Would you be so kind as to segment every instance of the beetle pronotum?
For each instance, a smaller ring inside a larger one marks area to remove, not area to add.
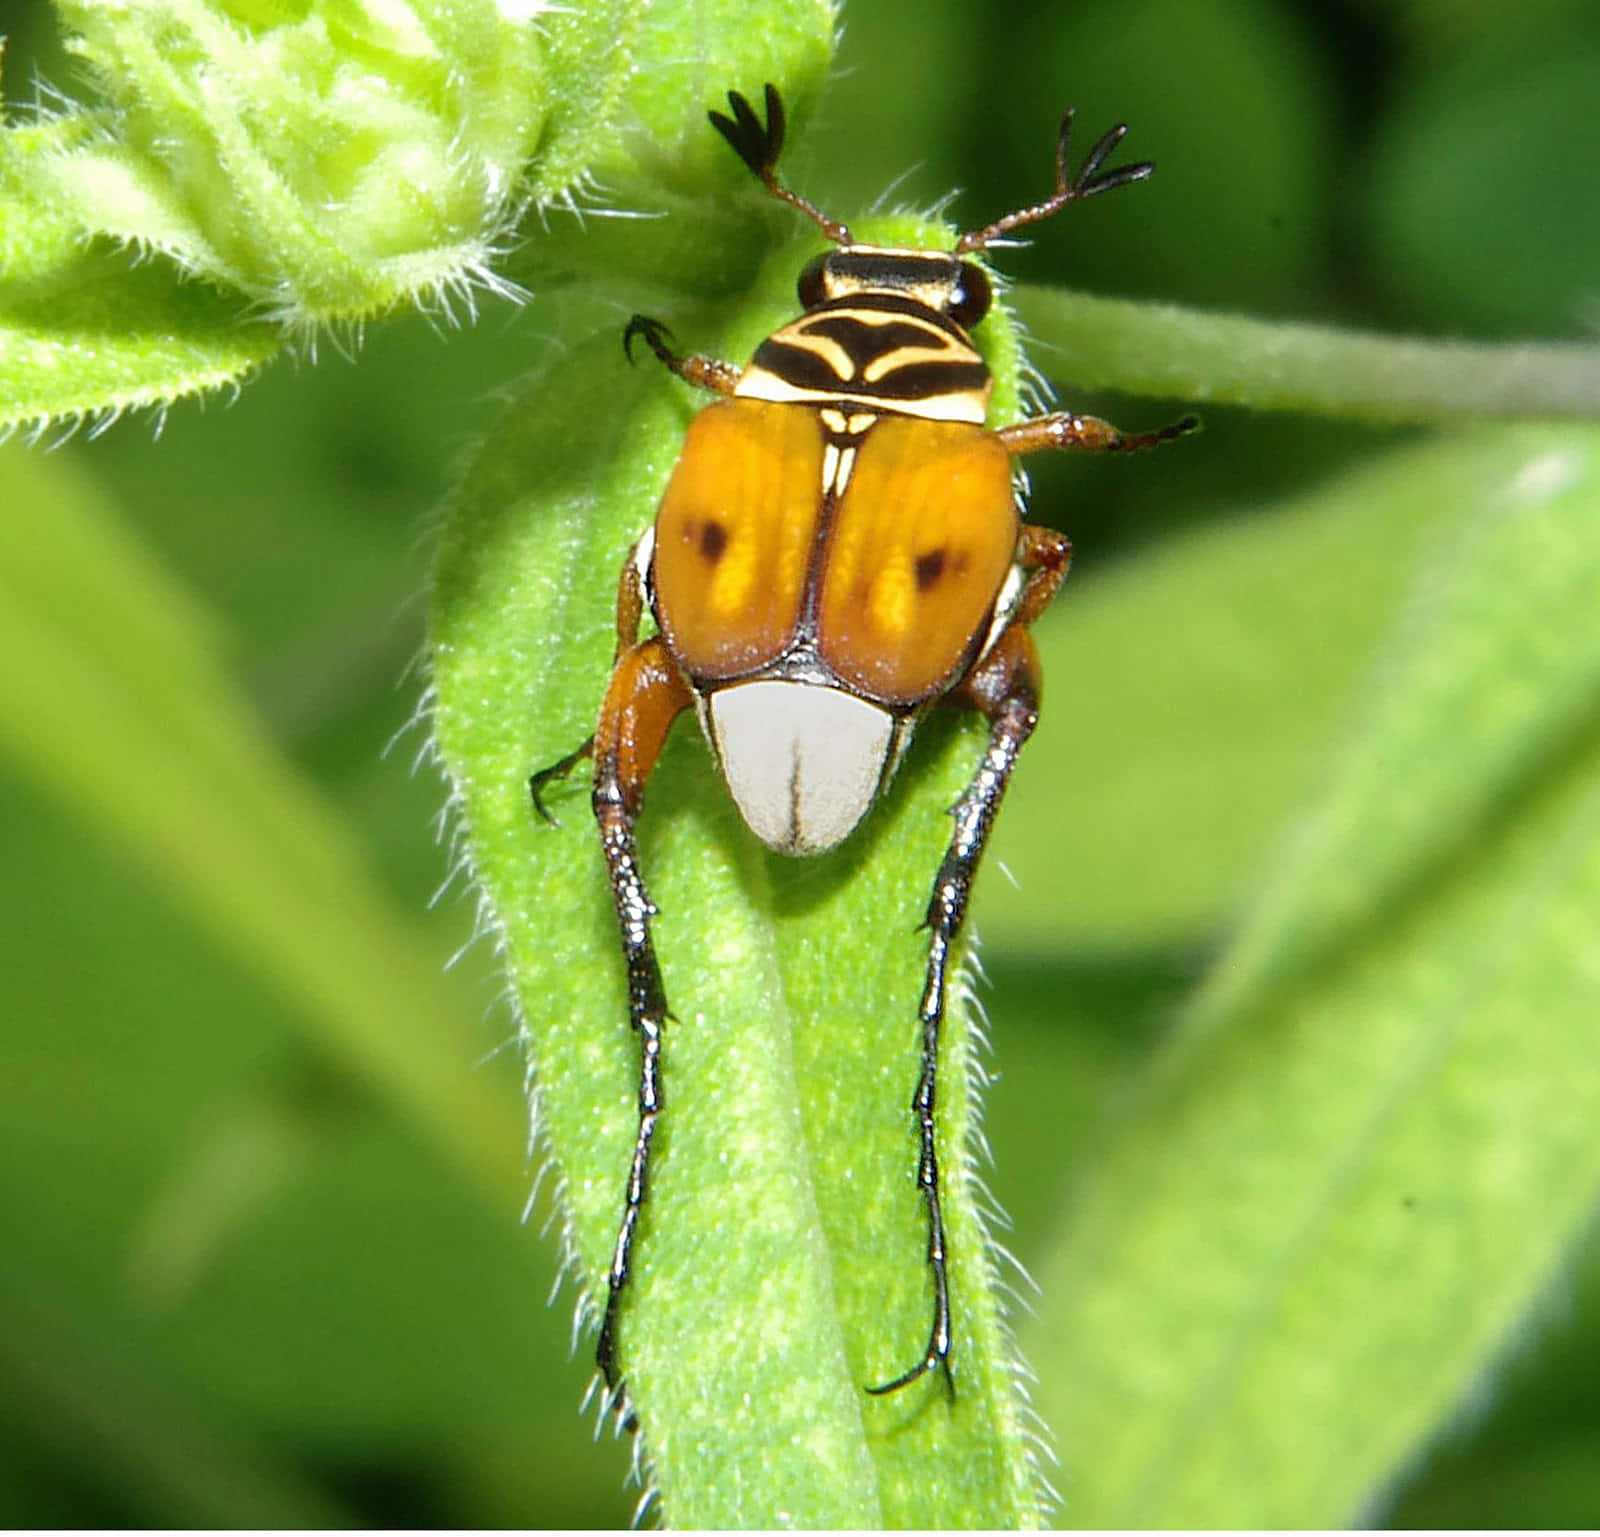
[[[623,332],[626,353],[641,339],[670,372],[720,398],[696,414],[654,522],[624,562],[617,608],[617,654],[594,736],[529,782],[538,811],[544,785],[593,756],[592,797],[627,964],[630,1022],[641,1043],[637,1130],[596,1357],[611,1395],[619,1394],[618,1329],[663,1101],[661,1055],[667,1007],[634,836],[645,787],[673,721],[692,707],[746,825],[769,847],[794,856],[824,852],[848,837],[889,781],[919,719],[940,699],[979,711],[990,724],[990,743],[954,813],[955,827],[930,895],[920,1071],[912,1104],[920,1138],[917,1177],[928,1219],[933,1321],[922,1353],[904,1372],[868,1392],[893,1393],[938,1368],[950,1386],[951,1314],[935,1125],[939,1040],[953,950],[978,864],[1016,759],[1037,723],[1042,672],[1029,629],[1062,584],[1072,549],[1064,534],[1020,522],[1011,459],[1050,448],[1117,453],[1152,446],[1194,429],[1194,418],[1133,436],[1096,417],[1057,412],[993,430],[985,425],[993,379],[968,334],[990,307],[989,280],[970,257],[1013,229],[1152,174],[1150,163],[1102,170],[1127,130],[1121,124],[1100,137],[1075,176],[1068,167],[1069,111],[1060,125],[1054,194],[960,237],[950,252],[867,246],[776,178],[785,120],[777,89],[766,86],[764,124],[739,92],[710,120],[768,191],[810,219],[833,244],[799,274],[801,315],[765,340],[744,368],[700,354],[677,355],[662,324],[636,314]],[[647,605],[658,633],[638,638]]]

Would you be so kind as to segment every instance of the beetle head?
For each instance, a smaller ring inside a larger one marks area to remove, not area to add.
[[[948,253],[850,244],[820,254],[808,263],[797,279],[798,300],[807,311],[827,302],[876,294],[888,294],[905,297],[946,316],[967,331],[984,317],[991,304],[991,287],[982,269],[976,263]]]

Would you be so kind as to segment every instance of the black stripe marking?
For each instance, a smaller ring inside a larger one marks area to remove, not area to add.
[[[757,351],[750,366],[774,374],[793,389],[843,395],[862,400],[916,400],[943,395],[987,390],[991,376],[987,365],[980,361],[931,360],[903,366],[870,383],[857,378],[842,380],[826,359],[809,350],[770,338]]]
[[[949,318],[925,303],[906,295],[887,292],[863,292],[850,294],[828,301],[808,312],[806,318],[837,312],[864,310],[898,313],[920,320],[965,343],[968,339],[965,332]]]
[[[815,335],[837,342],[861,367],[876,356],[903,347],[952,347],[954,341],[943,333],[924,324],[870,322],[844,312],[803,318],[789,328],[802,335]]]
[[[863,383],[852,386],[853,393],[876,398],[900,400],[915,400],[960,393],[983,392],[992,378],[987,365],[981,362],[927,361],[898,368],[870,384]]]
[[[837,393],[845,382],[827,360],[813,351],[770,338],[757,349],[750,367],[772,373],[794,388],[822,392]]]

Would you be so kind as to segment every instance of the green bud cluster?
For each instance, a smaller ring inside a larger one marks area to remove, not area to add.
[[[535,20],[539,0],[62,0],[61,13],[108,104],[103,133],[58,159],[55,184],[85,229],[170,255],[187,270],[248,293],[274,318],[305,325],[370,314],[405,300],[442,297],[490,278],[493,239],[517,213],[519,172],[542,126],[543,51]]]

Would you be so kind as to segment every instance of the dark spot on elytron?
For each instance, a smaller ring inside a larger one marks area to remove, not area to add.
[[[938,581],[944,570],[946,562],[946,553],[943,547],[917,556],[915,563],[915,578],[919,591],[926,592]]]
[[[699,539],[701,552],[708,561],[715,562],[719,560],[726,548],[728,540],[727,532],[723,525],[710,519],[701,525]]]

